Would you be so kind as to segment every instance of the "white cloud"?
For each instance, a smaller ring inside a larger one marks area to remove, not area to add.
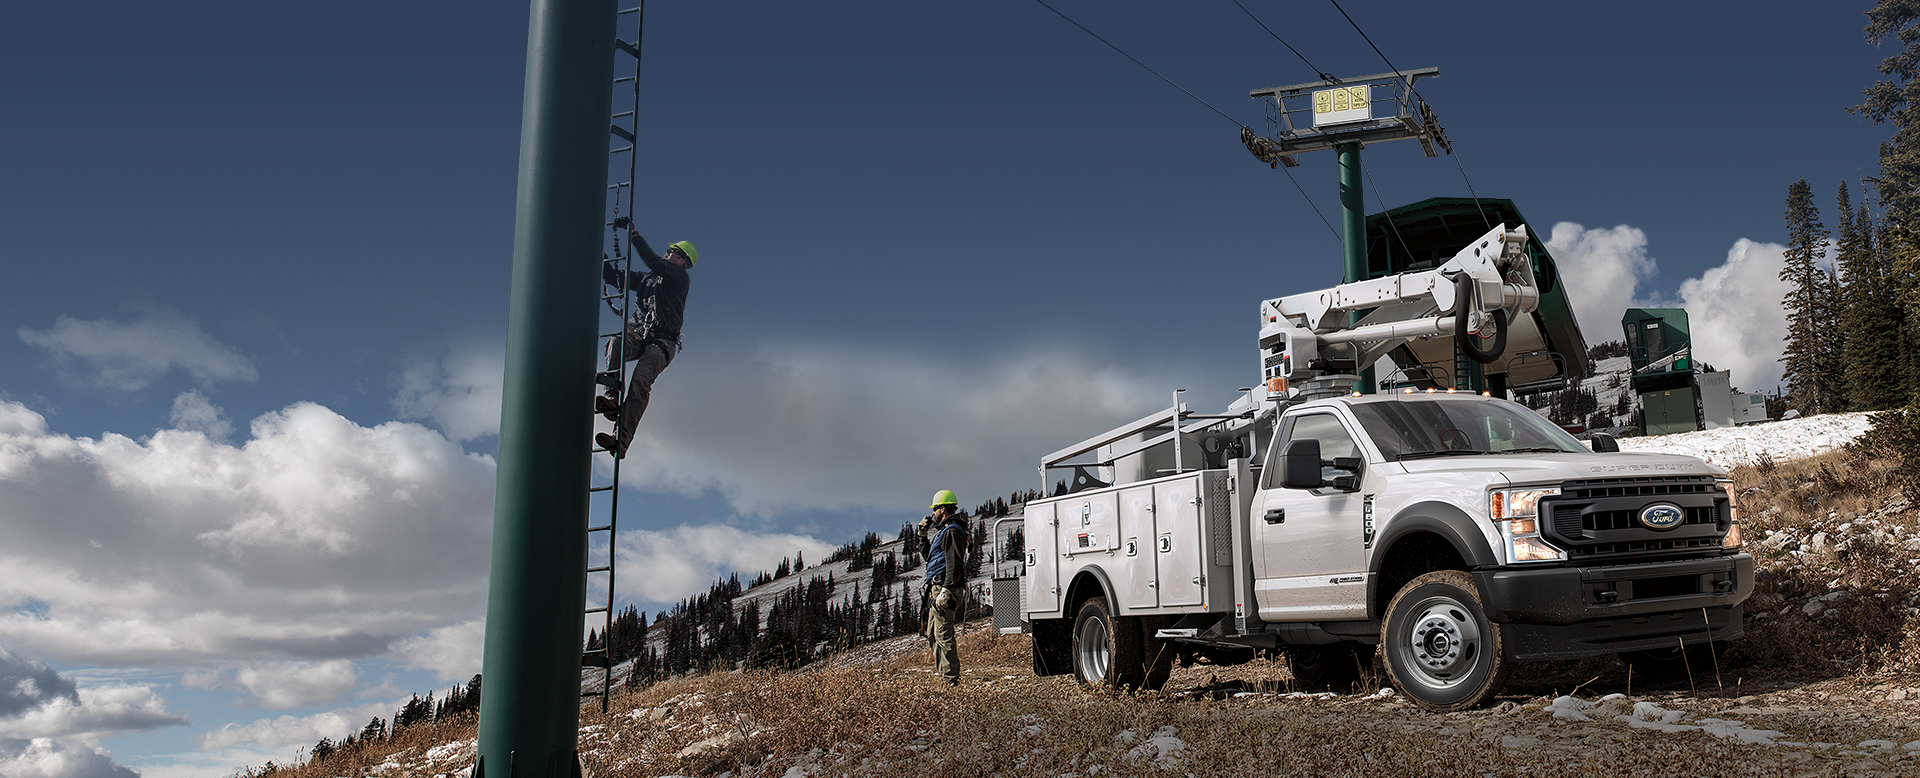
[[[436,628],[424,635],[409,638],[394,647],[390,653],[408,667],[431,671],[439,681],[465,682],[480,671],[484,644],[484,619],[476,619],[457,624]]]
[[[692,493],[714,488],[742,512],[763,514],[776,508],[920,510],[937,489],[955,489],[964,504],[1039,485],[1033,469],[1042,454],[1165,405],[1169,381],[1062,352],[1032,353],[969,360],[805,344],[769,344],[756,354],[691,350],[681,355],[656,384],[653,402],[631,448],[623,474],[639,485]]]
[[[197,673],[182,677],[182,683],[201,688],[236,688],[244,690],[250,697],[243,702],[251,707],[267,709],[303,708],[335,702],[354,690],[360,678],[360,670],[354,662],[342,659],[314,662],[288,661],[246,662],[233,668],[230,675]]]
[[[40,738],[30,739],[0,739],[0,774],[12,778],[138,778],[139,773],[115,763],[111,754],[93,744]]]
[[[392,403],[402,418],[430,420],[454,440],[465,441],[497,434],[500,420],[504,346],[490,347],[467,346],[452,348],[442,359],[417,363],[400,374],[401,388]]]
[[[365,428],[321,406],[302,402],[253,420],[250,439],[239,445],[219,444],[196,432],[161,430],[144,442],[111,433],[97,440],[48,432],[44,418],[16,403],[0,402],[0,549],[0,604],[35,604],[0,610],[0,642],[64,664],[123,666],[208,666],[257,660],[329,660],[376,656],[407,636],[475,618],[483,607],[488,549],[494,464],[418,424],[396,422]]]
[[[167,710],[166,702],[148,686],[115,682],[79,686],[44,663],[0,648],[0,775],[69,778],[134,775],[93,743],[100,736],[146,731],[189,723],[185,717]]]
[[[1627,308],[1636,306],[1638,286],[1657,274],[1656,262],[1647,253],[1647,237],[1643,231],[1626,225],[1590,230],[1570,221],[1554,224],[1546,246],[1553,256],[1577,320],[1590,344],[1619,339],[1619,323]]]
[[[129,392],[140,390],[178,369],[203,386],[230,380],[254,381],[258,375],[255,366],[235,349],[212,338],[194,320],[169,309],[155,309],[126,322],[107,319],[90,320],[59,316],[51,328],[40,331],[22,327],[16,332],[23,342],[50,351],[66,380],[93,387]]]
[[[410,696],[396,700],[367,703],[299,717],[287,715],[258,719],[245,724],[228,723],[199,735],[199,745],[203,750],[216,751],[248,746],[261,751],[278,752],[302,746],[310,746],[324,738],[338,740],[350,734],[359,732],[371,718],[388,716],[409,700]]]
[[[166,701],[147,686],[115,683],[79,688],[76,698],[57,697],[17,717],[0,720],[0,737],[31,738],[91,739],[109,735],[145,731],[189,724],[187,717],[168,710]]]
[[[819,563],[836,546],[799,534],[755,533],[723,525],[693,526],[683,525],[664,531],[639,530],[622,533],[619,548],[620,596],[644,602],[670,603],[707,591],[716,579],[737,571],[750,575],[757,571],[772,571],[782,559],[791,557],[797,552]]]
[[[213,403],[203,394],[197,390],[190,390],[177,395],[172,405],[171,419],[174,429],[185,431],[198,431],[215,440],[225,440],[232,431],[232,426],[221,408]]]
[[[1688,311],[1694,350],[1700,360],[1732,373],[1732,383],[1745,391],[1771,391],[1780,380],[1782,369],[1778,359],[1788,327],[1781,302],[1789,286],[1777,276],[1784,265],[1784,246],[1741,239],[1729,250],[1726,262],[1680,284],[1680,305]]]
[[[1625,225],[1590,231],[1575,223],[1562,222],[1555,225],[1547,247],[1554,256],[1589,344],[1619,339],[1618,322],[1628,307],[1681,307],[1687,310],[1696,359],[1733,373],[1733,384],[1747,391],[1771,390],[1778,382],[1782,371],[1777,361],[1786,331],[1785,315],[1781,303],[1787,287],[1777,276],[1784,263],[1782,245],[1739,239],[1729,251],[1725,262],[1681,283],[1677,300],[1666,298],[1642,287],[1657,274],[1657,263],[1647,255],[1647,238],[1641,230]]]

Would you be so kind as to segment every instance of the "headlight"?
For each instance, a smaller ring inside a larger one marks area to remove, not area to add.
[[[1496,490],[1489,496],[1489,515],[1499,526],[1508,563],[1559,561],[1566,558],[1563,551],[1547,543],[1541,536],[1538,518],[1538,501],[1544,497],[1558,496],[1559,488]]]
[[[1729,530],[1723,538],[1722,547],[1728,549],[1739,548],[1742,544],[1741,530],[1742,514],[1737,503],[1737,494],[1731,481],[1722,481],[1717,483],[1724,489],[1728,499],[1728,506],[1730,514],[1730,523]]]
[[[1501,490],[1490,493],[1489,514],[1495,521],[1524,517],[1532,517],[1536,515],[1538,501],[1546,497],[1557,496],[1560,492],[1558,488]]]

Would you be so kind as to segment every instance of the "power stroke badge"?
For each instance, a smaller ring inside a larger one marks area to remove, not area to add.
[[[1643,508],[1639,513],[1638,517],[1640,522],[1649,529],[1658,530],[1668,530],[1680,525],[1684,520],[1684,513],[1678,506],[1664,503],[1658,503]]]

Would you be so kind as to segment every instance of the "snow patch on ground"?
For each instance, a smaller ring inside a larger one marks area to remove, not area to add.
[[[1759,745],[1773,745],[1785,734],[1780,731],[1750,728],[1741,721],[1715,718],[1700,718],[1691,723],[1683,723],[1688,715],[1683,711],[1666,709],[1654,702],[1646,701],[1631,703],[1624,695],[1610,694],[1596,702],[1569,696],[1558,697],[1542,708],[1554,719],[1577,722],[1620,723],[1630,728],[1672,733],[1698,731],[1724,739]]]
[[[1867,431],[1869,412],[1830,414],[1752,425],[1722,428],[1669,435],[1619,439],[1621,451],[1665,453],[1692,456],[1723,468],[1755,464],[1764,456],[1778,462],[1803,458],[1832,451],[1851,442]]]

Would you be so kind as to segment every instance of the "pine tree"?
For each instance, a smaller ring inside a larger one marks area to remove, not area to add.
[[[1904,373],[1906,334],[1892,284],[1875,244],[1876,227],[1865,206],[1853,213],[1847,185],[1843,182],[1837,194],[1839,212],[1837,262],[1842,274],[1844,310],[1840,320],[1848,335],[1842,351],[1848,406],[1854,410],[1883,410],[1903,405],[1907,396]]]
[[[1820,220],[1808,183],[1803,178],[1789,186],[1786,215],[1788,236],[1784,265],[1779,277],[1790,285],[1782,301],[1788,318],[1788,332],[1781,358],[1784,377],[1796,408],[1804,415],[1820,414],[1834,405],[1825,394],[1832,386],[1826,378],[1833,360],[1821,351],[1826,342],[1819,330],[1826,322],[1819,320],[1825,306],[1822,299],[1827,275],[1818,265],[1824,257],[1825,242],[1829,234]]]
[[[1868,13],[1869,23],[1864,29],[1866,41],[1877,46],[1892,36],[1902,47],[1899,52],[1882,60],[1878,70],[1889,79],[1875,82],[1863,92],[1865,99],[1862,104],[1848,108],[1850,112],[1865,116],[1878,124],[1891,122],[1895,133],[1880,146],[1880,190],[1887,220],[1894,226],[1911,229],[1920,228],[1920,77],[1920,10],[1920,4],[1909,0],[1878,0]]]

